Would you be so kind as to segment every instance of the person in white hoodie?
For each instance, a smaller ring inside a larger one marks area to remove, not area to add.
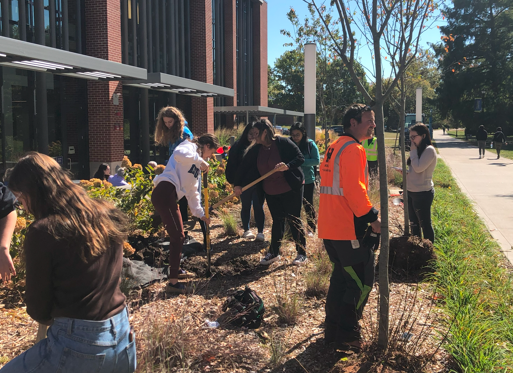
[[[153,182],[155,186],[152,195],[151,200],[156,210],[161,217],[170,239],[169,262],[169,282],[166,289],[167,292],[185,293],[185,286],[178,282],[178,276],[182,247],[185,237],[182,219],[177,201],[185,196],[192,214],[209,225],[210,221],[206,216],[200,202],[200,173],[208,170],[208,160],[215,152],[219,145],[218,139],[213,134],[205,134],[191,141],[185,140],[176,147],[163,173],[155,177]]]

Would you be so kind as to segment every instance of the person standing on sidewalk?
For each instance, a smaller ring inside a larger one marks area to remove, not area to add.
[[[500,157],[500,152],[504,143],[507,146],[506,137],[502,131],[502,127],[498,127],[494,135],[493,141],[497,154],[497,159],[501,158]]]
[[[429,129],[424,124],[420,123],[413,126],[410,130],[410,137],[411,143],[410,156],[407,161],[409,168],[407,175],[409,217],[412,234],[422,238],[421,230],[424,238],[434,243],[434,232],[431,221],[431,207],[434,197],[434,185],[432,179],[433,174],[437,161],[436,149],[432,145]]]
[[[210,219],[205,216],[205,212],[200,203],[200,173],[208,170],[209,166],[207,161],[215,152],[219,145],[219,141],[214,135],[205,134],[191,142],[187,140],[176,147],[162,174],[156,176],[153,181],[155,186],[151,198],[152,203],[162,219],[170,239],[169,260],[169,282],[165,290],[170,293],[185,293],[185,286],[178,282],[179,276],[182,247],[185,236],[181,214],[177,202],[185,196],[188,201],[192,214],[207,224],[211,223]]]
[[[266,199],[273,220],[272,227],[272,236],[269,251],[260,262],[261,265],[268,265],[280,259],[280,248],[284,234],[286,219],[289,226],[292,237],[296,244],[297,256],[292,264],[301,265],[307,261],[306,252],[306,241],[301,216],[302,201],[303,197],[302,192],[304,177],[301,167],[304,161],[304,157],[299,148],[288,138],[275,135],[274,129],[269,120],[264,119],[252,125],[259,131],[254,145],[248,147],[241,169],[241,173],[236,176],[234,192],[239,197],[242,192],[242,184],[240,180],[244,180],[246,174],[256,167],[258,171],[255,175],[259,177],[273,170],[278,170],[262,181]],[[251,162],[256,157],[256,164]]]
[[[309,230],[308,233],[308,237],[313,238],[316,230],[316,213],[313,199],[316,182],[316,168],[320,163],[320,157],[318,148],[314,141],[308,138],[304,124],[297,121],[290,129],[291,138],[301,151],[305,159],[305,161],[301,167],[305,177],[305,181],[303,187],[303,205],[306,213]]]
[[[320,168],[321,180],[318,225],[318,236],[324,240],[325,248],[333,265],[333,269],[325,307],[325,343],[329,344],[334,342],[341,348],[361,348],[360,326],[358,322],[361,317],[374,281],[374,249],[363,245],[362,241],[369,224],[375,233],[381,233],[381,224],[377,211],[373,206],[368,195],[368,174],[366,154],[361,142],[373,138],[375,123],[375,115],[370,107],[362,104],[354,104],[346,110],[343,119],[344,133],[328,148]]]
[[[485,155],[486,141],[488,136],[488,132],[485,129],[484,125],[480,125],[476,135],[477,143],[478,141],[479,155],[479,159],[481,159],[481,153],[483,159]]]
[[[243,238],[248,239],[254,239],[257,241],[264,241],[265,239],[263,231],[265,222],[265,216],[263,206],[265,198],[262,184],[260,183],[243,192],[240,197],[241,201],[241,220],[244,231]],[[258,131],[250,122],[245,128],[239,140],[234,143],[230,150],[225,173],[227,181],[231,184],[235,184],[236,175],[243,173],[241,168],[246,150],[256,138],[258,135]],[[249,170],[244,179],[239,184],[246,185],[259,177],[258,168],[254,167]],[[256,237],[250,229],[251,206],[252,206],[258,231]],[[257,159],[257,153],[250,154],[255,157],[251,163],[256,165]]]

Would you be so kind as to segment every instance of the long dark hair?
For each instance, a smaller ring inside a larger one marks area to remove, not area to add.
[[[251,143],[248,139],[249,133],[253,127],[254,122],[252,123],[248,123],[245,127],[238,141],[240,150],[241,149],[246,149]]]
[[[74,184],[66,172],[55,160],[48,156],[37,152],[32,152],[21,158],[13,169],[9,179],[9,188],[13,193],[22,195],[28,211],[33,214],[36,220],[47,219],[48,233],[57,239],[73,243],[72,247],[80,258],[86,262],[91,258],[102,254],[111,247],[113,243],[122,244],[128,235],[128,220],[125,214],[108,202],[100,199],[92,199],[80,185]]]
[[[413,126],[409,128],[410,134],[412,130],[413,131],[416,132],[419,136],[425,135],[421,141],[418,148],[417,149],[418,157],[420,158],[422,154],[427,147],[427,146],[432,145],[432,143],[429,130],[427,126],[422,123],[418,123]],[[411,160],[409,157],[407,163],[409,165],[411,164]]]
[[[307,151],[309,155],[310,153],[310,149],[308,141],[309,139],[307,135],[306,129],[303,123],[299,122],[295,122],[290,128],[290,134],[292,137],[292,131],[297,130],[301,132],[302,134],[302,138],[299,144],[298,145],[299,149],[303,152]],[[295,142],[291,136],[291,140]]]
[[[268,141],[270,142],[276,139],[276,137],[275,130],[271,122],[267,119],[261,119],[260,121],[254,122],[252,123],[252,127],[258,129],[259,133],[258,137],[260,137],[265,130],[266,132],[266,136]],[[246,149],[244,154],[247,154],[251,148],[256,145],[256,141],[255,141],[249,145]]]
[[[93,178],[96,178],[102,180],[108,180],[108,176],[107,178],[104,172],[107,168],[108,166],[109,168],[108,164],[104,163],[101,163],[99,167],[95,174],[94,174]]]

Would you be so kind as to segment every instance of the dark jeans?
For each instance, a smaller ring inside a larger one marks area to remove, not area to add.
[[[316,231],[316,215],[315,208],[313,203],[313,199],[315,187],[315,182],[310,184],[304,184],[303,203],[307,218],[308,225],[311,231],[314,232]]]
[[[353,248],[352,241],[330,240],[325,239],[324,242],[326,250],[334,267],[326,300],[325,309],[326,314],[325,323],[325,336],[326,342],[349,342],[360,339],[360,328],[358,321],[361,317],[374,281],[374,253],[372,249],[361,246],[361,240],[359,240],[360,248]]]
[[[292,190],[288,192],[276,195],[272,195],[266,194],[267,203],[273,220],[272,227],[272,232],[271,245],[269,251],[274,255],[278,255],[285,228],[285,220],[288,220],[290,231],[295,242],[298,254],[306,255],[305,249],[306,245],[304,230],[300,216],[302,204],[302,188],[298,190]]]
[[[257,225],[258,233],[263,233],[265,218],[263,207],[265,196],[261,185],[255,185],[255,186],[245,191],[241,195],[241,216],[242,224],[244,231],[249,230],[250,226],[251,206],[253,206],[254,213],[256,225]]]
[[[417,192],[412,192],[408,191],[408,207],[411,230],[412,234],[421,238],[421,229],[423,234],[424,239],[427,239],[434,243],[434,232],[431,220],[431,208],[434,197],[434,189],[429,191]]]

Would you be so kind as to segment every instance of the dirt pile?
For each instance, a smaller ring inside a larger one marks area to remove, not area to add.
[[[389,260],[390,266],[396,270],[411,271],[425,270],[430,268],[430,264],[433,259],[436,259],[431,241],[414,236],[403,236],[401,237],[395,237],[390,239],[390,253]]]

